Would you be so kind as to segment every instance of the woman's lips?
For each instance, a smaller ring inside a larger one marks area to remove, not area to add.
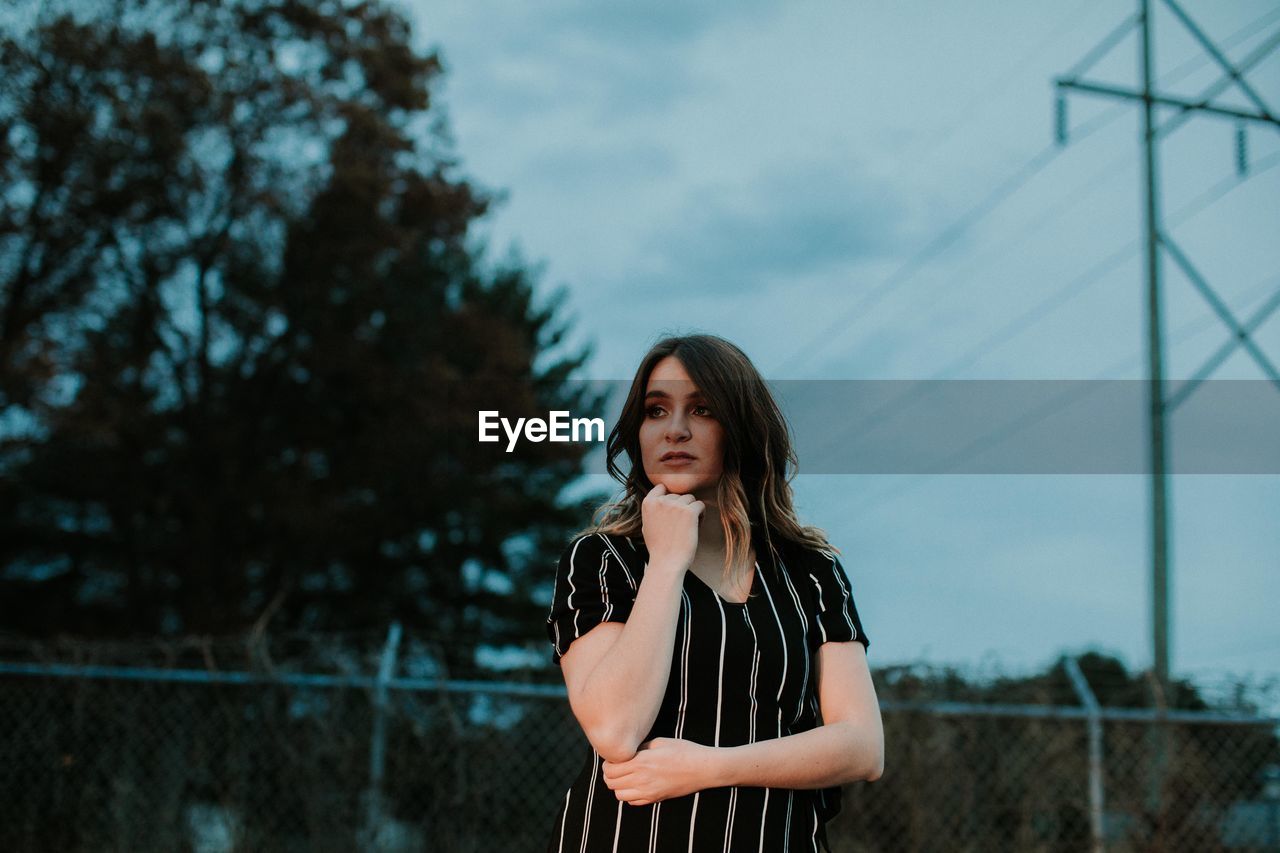
[[[661,460],[663,464],[675,467],[682,467],[691,464],[697,460],[688,456],[675,456],[662,460]]]

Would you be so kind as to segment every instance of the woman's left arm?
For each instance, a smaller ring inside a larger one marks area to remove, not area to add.
[[[644,744],[633,759],[622,763],[604,762],[604,779],[619,799],[638,806],[708,788],[727,786],[749,786],[804,789],[822,788],[860,780],[874,781],[882,776],[884,760],[883,730],[880,711],[862,642],[828,642],[819,647],[817,662],[818,699],[824,724],[803,733],[732,747],[714,747],[660,737]]]
[[[817,659],[818,696],[823,724],[811,730],[793,735],[714,751],[711,762],[716,766],[714,786],[753,786],[787,788],[821,788],[861,780],[874,781],[882,776],[884,761],[884,742],[881,715],[863,644],[855,641],[826,643],[819,647]]]

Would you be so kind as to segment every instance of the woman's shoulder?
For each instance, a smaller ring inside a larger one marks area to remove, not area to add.
[[[574,535],[561,554],[558,575],[572,579],[586,577],[598,577],[602,584],[620,583],[636,590],[646,564],[645,554],[639,549],[643,545],[632,541],[628,537],[602,532],[587,532]]]
[[[835,555],[835,548],[824,539],[820,545],[809,541],[802,541],[785,535],[771,528],[770,539],[775,549],[800,557],[808,559],[817,559],[828,560]]]
[[[643,538],[639,536],[625,536],[620,534],[597,531],[586,531],[574,535],[565,547],[563,554],[565,558],[576,559],[582,556],[599,556],[603,554],[610,554],[629,565],[634,559],[643,558],[644,550]]]

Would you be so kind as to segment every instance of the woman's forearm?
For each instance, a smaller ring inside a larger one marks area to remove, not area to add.
[[[594,747],[607,760],[619,762],[630,759],[656,719],[668,682],[683,583],[683,573],[650,565],[642,579],[631,611],[617,639],[587,676],[576,711]]]
[[[878,779],[883,769],[883,745],[875,730],[846,720],[823,725],[801,733],[739,746],[716,748],[711,766],[712,782],[708,787],[735,786],[811,789],[845,784],[853,781]]]

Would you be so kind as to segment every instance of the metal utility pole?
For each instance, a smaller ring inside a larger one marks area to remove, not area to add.
[[[383,849],[386,829],[384,824],[388,816],[383,791],[383,782],[385,766],[387,704],[388,684],[394,676],[399,652],[402,630],[400,623],[394,620],[389,628],[381,659],[373,696],[373,727],[370,752],[370,778],[365,794],[364,826],[360,838],[361,850],[374,851]]]
[[[1152,100],[1153,73],[1152,27],[1149,0],[1139,0],[1142,30],[1141,47],[1145,200],[1146,250],[1145,263],[1147,284],[1148,406],[1150,418],[1151,518],[1153,669],[1154,706],[1158,715],[1167,709],[1169,677],[1168,656],[1168,566],[1167,485],[1165,441],[1165,416],[1163,387],[1162,316],[1160,309],[1159,205],[1157,195],[1157,171],[1154,104]],[[1168,753],[1165,727],[1158,721],[1149,732],[1152,761],[1146,806],[1149,814],[1160,816],[1163,784]]]
[[[1088,715],[1089,781],[1090,820],[1092,841],[1091,853],[1105,853],[1106,839],[1103,777],[1103,746],[1101,708],[1075,657],[1065,657],[1064,667],[1074,689]]]
[[[1150,443],[1152,528],[1151,532],[1154,668],[1158,710],[1164,710],[1168,681],[1168,574],[1167,491],[1162,350],[1162,318],[1160,307],[1159,205],[1157,195],[1157,172],[1154,104],[1152,100],[1153,67],[1152,34],[1149,0],[1140,0],[1142,32],[1141,47],[1145,200],[1147,299],[1147,326],[1149,381]]]
[[[1167,710],[1169,699],[1169,567],[1166,418],[1226,355],[1216,356],[1172,397],[1166,397],[1163,367],[1161,296],[1161,247],[1166,248],[1179,266],[1235,335],[1226,352],[1241,344],[1280,388],[1280,374],[1248,337],[1265,316],[1256,316],[1243,325],[1236,320],[1161,226],[1159,197],[1158,141],[1198,112],[1237,120],[1237,172],[1247,173],[1246,124],[1268,124],[1280,130],[1280,121],[1244,78],[1244,73],[1274,49],[1280,38],[1277,32],[1237,64],[1232,64],[1174,0],[1162,1],[1223,71],[1223,77],[1194,100],[1157,93],[1154,69],[1153,24],[1151,0],[1138,0],[1138,9],[1066,75],[1056,80],[1058,140],[1064,144],[1067,136],[1065,92],[1072,91],[1141,102],[1143,113],[1142,129],[1148,365],[1149,455],[1151,470],[1151,607],[1153,654],[1153,701],[1159,717]],[[1142,88],[1135,90],[1083,80],[1079,77],[1136,27],[1140,27],[1139,64]],[[1160,815],[1160,795],[1167,756],[1164,727],[1158,723],[1152,730],[1153,768],[1147,806],[1152,815]],[[1255,111],[1216,104],[1211,99],[1234,85],[1254,104]],[[1178,107],[1178,114],[1157,127],[1158,107]]]

